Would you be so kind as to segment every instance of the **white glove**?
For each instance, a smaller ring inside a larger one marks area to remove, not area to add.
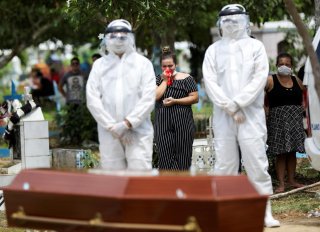
[[[223,109],[231,116],[232,116],[239,110],[239,106],[234,102],[232,101],[230,101],[228,102],[223,105]]]
[[[239,124],[243,123],[246,119],[246,118],[242,111],[240,110],[236,112],[233,116],[233,118],[237,124]]]
[[[131,130],[127,130],[129,131],[125,132],[121,139],[121,142],[126,145],[129,145],[133,143],[134,138],[134,134]]]
[[[110,130],[112,134],[115,138],[121,138],[124,134],[125,132],[129,130],[129,128],[125,122],[123,121],[118,123],[117,123],[113,125],[110,129]]]

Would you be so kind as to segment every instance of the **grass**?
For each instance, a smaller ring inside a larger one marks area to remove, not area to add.
[[[193,115],[195,119],[200,118],[204,118],[204,117],[208,118],[212,115],[213,109],[212,104],[208,103],[204,103],[201,109],[199,110],[198,111],[197,104],[192,105]]]
[[[281,198],[272,200],[272,209],[274,214],[281,219],[302,217],[307,219],[306,214],[312,210],[320,209],[320,199],[316,196],[316,192],[320,192],[320,185],[313,188],[303,191],[298,192]],[[297,161],[296,180],[300,183],[305,185],[309,185],[315,183],[319,181],[320,173],[314,169],[310,168],[310,164],[307,158],[298,158]],[[273,179],[273,186],[276,187],[277,183],[275,176]],[[286,188],[286,191],[290,191],[293,188]]]
[[[311,192],[298,192],[298,193],[282,198],[272,200],[273,211],[275,215],[284,214],[297,214],[295,215],[307,214],[308,212],[317,208],[320,206],[320,202],[318,198],[316,196],[315,198],[315,193]]]
[[[3,232],[25,232],[25,229],[12,228],[8,228],[7,226],[6,215],[4,211],[0,211],[0,231]]]
[[[43,111],[43,113],[45,120],[49,121],[47,122],[52,122],[56,120],[55,118],[56,116],[56,112],[54,111]]]
[[[57,112],[55,107],[56,107],[54,102],[43,102],[41,107],[45,120],[47,120],[49,122],[54,122],[56,120]]]

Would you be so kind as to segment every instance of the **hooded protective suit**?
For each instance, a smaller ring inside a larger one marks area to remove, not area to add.
[[[86,87],[87,107],[97,122],[98,126],[101,160],[101,164],[102,168],[110,170],[131,169],[138,170],[147,169],[151,169],[151,165],[153,148],[153,127],[150,118],[150,114],[154,107],[156,86],[155,75],[152,64],[149,60],[136,52],[134,44],[134,38],[131,32],[131,26],[126,20],[115,20],[108,25],[106,32],[106,44],[109,54],[102,57],[94,62]],[[128,121],[131,125],[130,129],[124,121]]]
[[[269,70],[268,59],[263,44],[257,40],[249,37],[249,19],[242,5],[235,4],[224,6],[219,15],[220,17],[218,23],[222,39],[214,43],[207,49],[203,65],[203,74],[207,94],[214,104],[213,128],[214,132],[214,143],[216,154],[216,161],[214,169],[214,174],[219,175],[237,175],[239,167],[239,153],[238,146],[240,146],[244,167],[250,180],[254,185],[259,193],[268,195],[273,193],[271,178],[267,171],[268,167],[268,162],[266,154],[266,140],[267,134],[264,107],[264,88],[266,84]],[[271,213],[271,209],[269,206],[266,214],[269,218],[265,220],[265,225],[270,226],[269,219],[274,222],[271,226],[278,226],[279,222],[273,219]]]

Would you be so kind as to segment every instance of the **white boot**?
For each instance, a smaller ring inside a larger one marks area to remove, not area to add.
[[[265,216],[264,221],[264,222],[265,227],[270,227],[268,228],[275,227],[280,227],[280,222],[278,220],[274,219],[272,215],[271,204],[270,200],[267,201]]]

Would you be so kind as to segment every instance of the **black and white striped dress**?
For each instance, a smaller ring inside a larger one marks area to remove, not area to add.
[[[192,146],[194,138],[195,128],[191,105],[175,105],[168,107],[163,106],[162,102],[164,98],[172,97],[176,99],[187,97],[189,93],[197,91],[197,86],[192,76],[179,80],[175,80],[171,86],[168,86],[162,98],[156,101],[155,120],[154,126],[155,132],[155,139],[158,150],[158,167],[162,170],[188,170],[191,164],[192,154]],[[157,76],[156,80],[158,87],[162,81],[161,76]]]

